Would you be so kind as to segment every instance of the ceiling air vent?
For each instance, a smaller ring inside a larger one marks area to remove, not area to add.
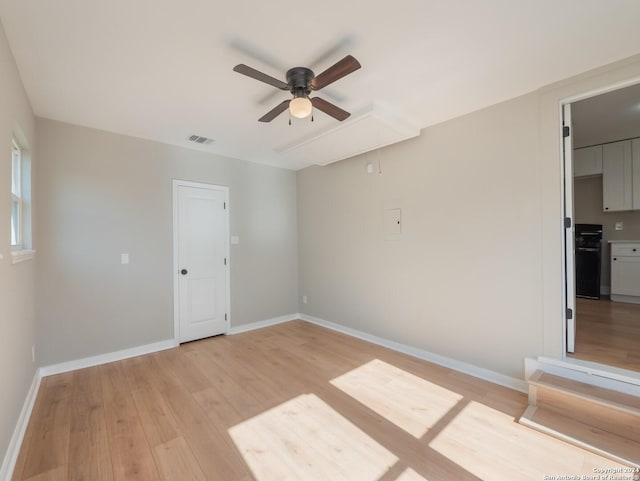
[[[213,142],[213,139],[205,138],[207,137],[199,136],[194,134],[189,137],[188,140],[195,143],[203,145],[208,144]]]

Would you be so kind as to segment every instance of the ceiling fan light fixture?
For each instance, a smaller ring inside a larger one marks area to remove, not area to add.
[[[289,108],[290,114],[294,117],[302,119],[308,117],[312,112],[312,104],[308,97],[296,97],[289,102]]]

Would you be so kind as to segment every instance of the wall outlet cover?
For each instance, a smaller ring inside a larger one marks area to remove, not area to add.
[[[615,225],[615,230],[618,231],[623,230],[623,222],[616,222]]]

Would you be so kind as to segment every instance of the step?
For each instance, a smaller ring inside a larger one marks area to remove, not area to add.
[[[538,406],[529,406],[519,420],[520,424],[527,426],[554,437],[625,465],[640,467],[640,443],[592,426],[583,423],[550,409]]]
[[[591,426],[640,443],[640,398],[630,395],[566,378],[552,374],[536,371],[529,380],[529,405],[542,407]]]

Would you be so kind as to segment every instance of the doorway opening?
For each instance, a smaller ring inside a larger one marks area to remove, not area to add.
[[[565,203],[566,357],[633,371],[640,373],[640,83],[571,101],[563,106],[565,179]]]

